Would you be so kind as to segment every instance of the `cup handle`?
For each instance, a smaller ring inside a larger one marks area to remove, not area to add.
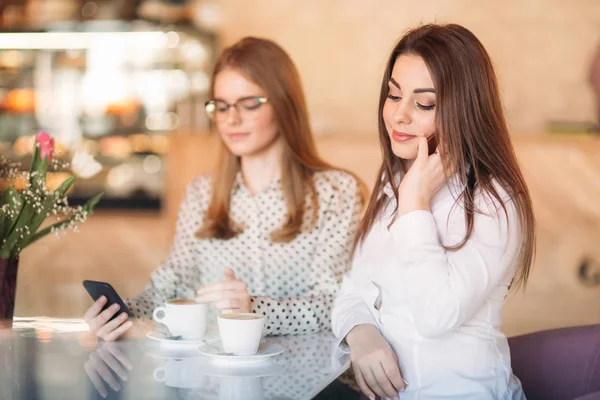
[[[164,322],[165,320],[167,315],[167,311],[165,307],[158,307],[154,309],[153,314],[153,319],[158,322],[161,323],[166,323]],[[160,318],[159,314],[161,311],[163,316],[161,317]]]
[[[167,374],[166,375],[166,370],[164,367],[160,367],[154,370],[154,379],[159,382],[165,382]],[[162,378],[161,376],[162,374]]]

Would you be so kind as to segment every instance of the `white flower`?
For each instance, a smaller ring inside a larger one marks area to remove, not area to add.
[[[78,149],[74,153],[71,164],[71,168],[75,175],[82,178],[87,179],[92,177],[101,171],[102,167],[90,154],[83,150]]]

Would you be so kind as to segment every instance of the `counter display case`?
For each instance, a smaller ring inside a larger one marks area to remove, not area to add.
[[[99,207],[124,208],[160,208],[164,189],[165,156],[169,145],[169,133],[176,131],[207,131],[208,123],[203,108],[207,96],[210,72],[216,52],[215,35],[189,26],[174,25],[169,26],[140,21],[90,21],[60,24],[44,32],[0,32],[0,153],[9,159],[28,165],[31,157],[33,136],[37,131],[47,131],[56,139],[59,158],[68,160],[75,148],[82,147],[92,153],[103,166],[102,172],[90,180],[79,182],[70,195],[71,202],[75,204],[83,202],[92,195],[101,191],[105,193]],[[59,168],[49,179],[49,185],[59,184],[66,175]]]

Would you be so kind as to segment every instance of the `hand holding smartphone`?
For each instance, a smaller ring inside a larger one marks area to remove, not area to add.
[[[111,321],[123,312],[127,313],[129,317],[133,317],[133,315],[123,301],[114,288],[109,283],[89,280],[83,281],[83,285],[94,301],[96,301],[102,296],[106,297],[107,301],[101,311],[107,310],[112,304],[120,304],[119,312],[112,316],[109,321]]]
[[[133,323],[130,319],[133,315],[120,297],[111,285],[105,282],[93,281],[87,280],[82,283],[95,302],[87,311],[84,318],[90,329],[90,331],[106,341],[112,341],[117,339],[128,330],[132,327]]]

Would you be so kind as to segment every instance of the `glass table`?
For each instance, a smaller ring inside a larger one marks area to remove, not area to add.
[[[15,318],[12,325],[0,322],[0,399],[7,399],[222,399],[311,399],[343,373],[350,366],[350,355],[338,350],[336,340],[330,332],[300,335],[263,338],[263,344],[276,344],[284,347],[284,352],[259,363],[242,364],[201,354],[198,345],[180,344],[172,341],[154,340],[147,337],[147,332],[155,332],[156,326],[150,321],[138,321],[132,330],[132,337],[115,342],[103,342],[89,332],[84,321],[79,319],[29,318]],[[219,338],[214,326],[208,334],[209,340]]]

